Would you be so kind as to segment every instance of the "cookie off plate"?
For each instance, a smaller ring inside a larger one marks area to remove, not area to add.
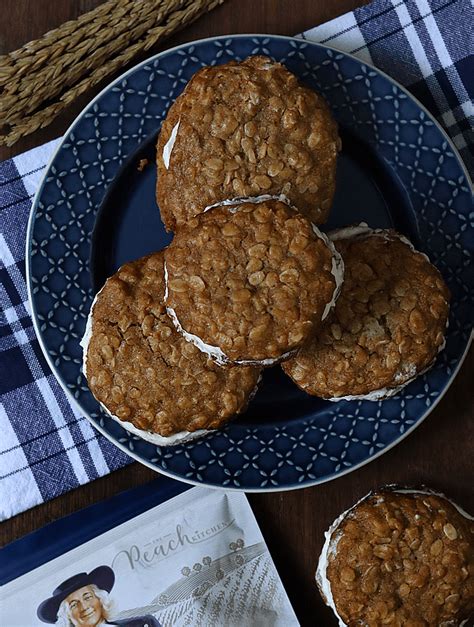
[[[351,56],[308,41],[277,36],[244,35],[208,39],[181,46],[156,55],[115,80],[90,103],[66,133],[50,163],[34,202],[27,240],[27,278],[34,323],[39,340],[51,368],[73,402],[95,427],[131,456],[161,473],[191,483],[253,491],[283,490],[315,485],[352,471],[391,448],[417,426],[439,401],[458,371],[469,345],[474,311],[474,280],[469,268],[474,246],[471,194],[468,177],[454,147],[433,118],[411,95],[381,72]],[[323,94],[340,126],[342,149],[338,162],[335,202],[323,231],[364,221],[374,228],[394,228],[407,236],[441,272],[453,297],[445,350],[440,353],[434,367],[390,399],[374,402],[361,400],[332,403],[304,394],[277,367],[266,369],[259,391],[246,412],[222,429],[199,440],[172,447],[160,447],[133,435],[103,412],[89,390],[82,372],[81,340],[94,295],[122,264],[165,247],[171,240],[160,219],[155,199],[155,145],[160,126],[167,112],[193,74],[204,66],[245,59],[248,55],[266,55],[282,63],[305,84]]]

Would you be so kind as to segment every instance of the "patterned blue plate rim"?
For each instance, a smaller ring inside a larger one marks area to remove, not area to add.
[[[33,284],[31,268],[31,249],[35,219],[39,201],[51,167],[67,139],[86,113],[113,87],[146,65],[170,54],[200,44],[217,42],[231,39],[264,38],[275,40],[292,41],[323,49],[352,59],[363,66],[383,77],[408,97],[426,116],[441,134],[452,152],[472,191],[474,187],[466,167],[456,147],[447,133],[427,108],[406,88],[380,69],[350,53],[344,52],[333,47],[295,37],[257,33],[214,36],[185,43],[163,51],[146,59],[123,73],[98,93],[78,115],[66,131],[50,158],[39,186],[34,197],[27,227],[26,246],[26,282],[34,329],[41,349],[49,366],[69,400],[91,423],[98,431],[129,456],[155,471],[171,478],[196,486],[207,485],[211,488],[259,493],[287,491],[319,485],[346,475],[362,467],[386,453],[412,433],[438,405],[456,377],[464,362],[474,337],[474,329],[472,329],[462,354],[454,370],[435,400],[417,419],[410,427],[382,449],[348,468],[334,472],[312,480],[280,486],[250,487],[240,488],[226,485],[222,486],[204,481],[198,481],[161,467],[137,453],[118,440],[88,414],[69,390],[53,360],[49,353],[45,340],[42,334],[33,296]]]

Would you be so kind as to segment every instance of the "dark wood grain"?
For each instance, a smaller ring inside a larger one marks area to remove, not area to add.
[[[336,516],[369,490],[383,484],[396,482],[415,484],[424,483],[449,494],[469,510],[474,511],[474,494],[472,488],[474,473],[474,423],[473,394],[474,350],[470,354],[451,388],[419,428],[391,451],[352,473],[329,483],[303,490],[268,494],[250,494],[249,498],[294,607],[302,624],[323,626],[336,624],[330,613],[324,605],[314,585],[314,573],[325,530]],[[169,40],[165,47],[199,38],[226,33],[259,32],[294,34],[335,17],[363,3],[357,0],[228,0],[225,4]],[[109,497],[120,491],[149,481],[156,475],[146,467],[134,463],[128,467],[17,516],[0,525],[0,544],[5,544],[51,521]],[[100,3],[96,0],[1,0],[0,54],[13,49]],[[12,149],[0,148],[0,159],[6,158],[60,135],[98,89],[88,94],[49,127],[19,142]]]

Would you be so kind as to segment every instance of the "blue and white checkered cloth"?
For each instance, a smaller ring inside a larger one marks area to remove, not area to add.
[[[57,140],[0,164],[0,277],[1,281],[0,364],[0,519],[5,519],[128,463],[128,457],[94,430],[69,402],[46,364],[32,327],[25,282],[25,243],[27,223],[33,197],[47,163],[56,145]],[[469,0],[378,0],[371,4],[304,33],[303,37],[351,53],[383,70],[403,84],[436,116],[453,140],[472,176],[474,172],[474,68],[472,34],[474,11]]]
[[[8,518],[22,511],[105,474],[129,462],[130,458],[102,436],[72,407],[44,359],[32,325],[25,281],[25,247],[27,223],[34,194],[39,185],[46,165],[59,140],[56,140],[0,164],[0,499],[0,520]]]
[[[436,118],[448,133],[463,159],[472,180],[474,176],[474,10],[471,0],[379,0],[306,32],[303,37],[350,53],[382,70],[407,88]]]

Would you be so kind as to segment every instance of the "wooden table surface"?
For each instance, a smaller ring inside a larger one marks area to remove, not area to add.
[[[349,475],[319,486],[291,492],[249,495],[249,499],[295,610],[303,625],[329,626],[337,624],[321,600],[314,583],[314,573],[325,530],[336,516],[372,488],[394,482],[417,484],[423,483],[446,492],[470,511],[474,512],[474,494],[472,487],[474,472],[474,419],[472,389],[473,385],[474,353],[472,349],[459,374],[448,392],[421,426],[401,443],[386,454]],[[227,0],[223,5],[181,32],[152,53],[179,43],[213,35],[254,32],[292,35],[324,22],[363,4],[360,0]],[[0,544],[5,544],[51,521],[109,497],[122,490],[147,482],[157,475],[137,462],[123,469],[17,516],[0,525]],[[13,50],[26,42],[98,5],[99,0],[1,0],[2,22],[0,33],[0,54]],[[0,148],[0,161],[60,135],[97,90],[90,92],[49,127],[20,141],[12,149]]]

